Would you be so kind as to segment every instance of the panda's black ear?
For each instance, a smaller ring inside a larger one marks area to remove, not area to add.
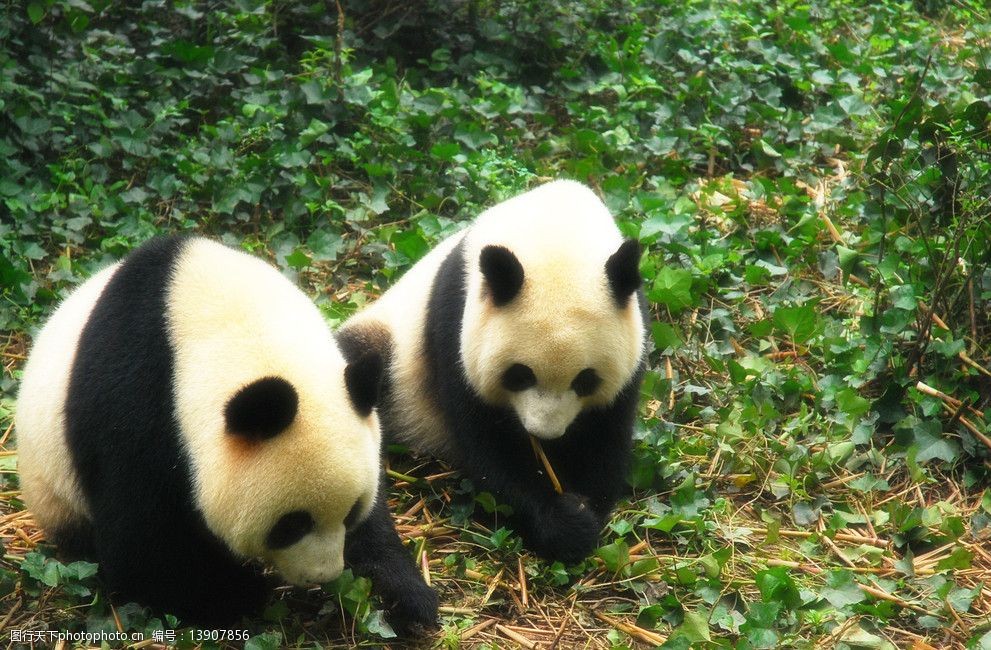
[[[613,297],[619,307],[624,307],[632,294],[641,286],[642,280],[639,270],[639,261],[641,254],[640,244],[635,240],[627,239],[621,245],[609,258],[605,265],[605,271]]]
[[[480,257],[480,268],[492,297],[495,306],[504,306],[513,300],[522,288],[524,277],[524,270],[516,256],[504,246],[489,245],[482,249]]]
[[[240,389],[228,403],[225,408],[225,419],[228,433],[252,440],[264,440],[274,437],[286,429],[294,421],[298,407],[298,396],[292,385],[287,381],[279,377],[266,377],[255,381]]]
[[[381,356],[373,351],[364,354],[346,366],[344,373],[346,387],[353,405],[358,413],[364,417],[368,416],[379,400],[384,366]]]

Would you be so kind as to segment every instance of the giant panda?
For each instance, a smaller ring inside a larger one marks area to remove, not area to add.
[[[270,564],[289,582],[300,584],[327,582],[341,573],[347,553],[357,573],[371,574],[378,591],[395,602],[400,594],[415,601],[395,608],[398,624],[427,623],[436,615],[436,599],[403,549],[386,515],[388,538],[362,541],[348,554],[346,530],[360,528],[371,510],[385,510],[380,495],[380,430],[375,410],[382,371],[381,356],[368,351],[348,363],[317,308],[294,285],[267,263],[203,237],[175,236],[150,240],[122,261],[94,275],[64,301],[37,335],[20,384],[15,420],[21,485],[25,503],[49,538],[67,555],[97,560],[106,586],[119,597],[179,615],[188,622],[216,625],[259,610],[269,591],[259,565]],[[372,570],[368,553],[390,548],[393,564]]]
[[[387,359],[386,393],[378,411],[386,435],[418,450],[444,458],[472,478],[478,489],[491,491],[514,510],[514,526],[532,550],[549,559],[577,562],[597,546],[600,530],[624,488],[646,352],[647,311],[639,271],[640,246],[623,238],[603,202],[585,185],[563,180],[547,183],[486,210],[468,228],[449,237],[417,263],[380,298],[345,322],[338,334],[345,350],[379,349]],[[538,439],[564,489],[556,493],[527,437]]]

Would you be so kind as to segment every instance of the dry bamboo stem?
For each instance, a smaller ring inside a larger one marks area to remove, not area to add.
[[[520,586],[520,598],[524,608],[529,608],[527,582],[524,570],[522,558],[518,556],[518,578]]]
[[[662,645],[666,642],[666,637],[656,633],[608,616],[598,611],[593,611],[593,614],[596,618],[610,626],[644,642],[655,646]]]
[[[472,637],[490,627],[496,623],[497,619],[492,618],[484,621],[466,630],[461,636],[461,640],[466,640]]]
[[[991,439],[979,430],[975,425],[962,415],[960,415],[957,420],[966,428],[983,444],[991,450]],[[950,415],[955,416],[956,414],[956,410],[948,404],[944,402],[944,408]]]
[[[671,360],[669,356],[665,356],[665,367],[666,377],[670,384],[670,388],[668,404],[668,411],[673,413],[676,402],[673,378],[673,370]]]
[[[879,548],[886,548],[891,544],[888,540],[877,538],[873,538],[847,533],[836,533],[833,537],[837,540],[853,543],[864,544],[875,546]],[[778,531],[778,535],[782,537],[808,538],[814,535],[826,536],[824,532],[789,530],[782,529]],[[754,533],[767,535],[769,531],[765,528],[750,528]]]
[[[991,377],[991,371],[985,368],[976,362],[965,353],[966,352],[961,351],[958,356],[963,362],[972,367],[982,374]]]
[[[500,585],[501,578],[505,569],[501,567],[494,579],[490,582],[485,596],[479,605],[479,609],[484,608],[494,592]],[[511,591],[508,586],[507,589]]]
[[[963,402],[936,389],[918,380],[916,386],[917,390],[925,394],[942,400],[952,406],[958,408],[962,406]],[[968,405],[965,407],[972,413],[983,419],[985,413]]]
[[[495,627],[500,633],[524,647],[532,650],[536,647],[535,643],[526,637],[500,624],[496,624]]]
[[[876,587],[857,583],[858,587],[867,594],[879,599],[894,603],[904,608],[908,608],[921,613],[930,613],[926,609],[890,594]],[[782,566],[799,570],[816,575],[821,574],[824,570],[815,566],[792,561],[782,560],[772,558],[767,561],[768,566]]]
[[[559,494],[563,494],[563,489],[561,484],[538,440],[531,435],[529,438],[535,455],[541,462],[550,479],[554,489]]]

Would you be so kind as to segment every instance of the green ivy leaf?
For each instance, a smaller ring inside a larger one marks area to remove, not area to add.
[[[826,599],[835,609],[842,609],[852,604],[859,603],[866,599],[866,595],[859,587],[855,580],[852,572],[844,569],[840,569],[829,572],[826,577],[826,586],[820,591],[820,596]]]
[[[283,641],[283,636],[281,632],[274,631],[271,631],[252,636],[244,645],[244,650],[278,650],[282,647]]]
[[[915,461],[920,464],[936,459],[952,463],[958,456],[960,452],[959,444],[954,440],[943,437],[941,421],[933,419],[924,420],[911,416],[896,424],[896,431],[910,431],[912,436],[912,446],[916,449]]]
[[[663,351],[667,350],[676,351],[684,345],[684,341],[679,332],[673,325],[660,321],[656,321],[651,324],[651,331],[656,350]]]
[[[30,2],[27,7],[27,14],[32,23],[37,24],[43,20],[45,15],[45,10],[40,3],[34,2]]]
[[[693,643],[698,642],[707,642],[711,641],[707,614],[702,612],[694,611],[685,611],[683,622],[672,632],[672,636],[683,636]]]
[[[691,272],[687,270],[667,266],[660,269],[655,277],[653,285],[648,293],[651,301],[665,305],[675,313],[679,313],[686,308],[693,305],[692,287],[693,279]]]
[[[601,547],[596,551],[596,555],[602,559],[607,570],[613,573],[618,572],[629,563],[629,548],[626,542],[622,539],[618,539],[611,544]]]
[[[385,639],[397,638],[397,634],[386,620],[384,611],[380,610],[373,610],[364,621],[366,627],[369,632]]]
[[[784,333],[797,344],[805,343],[815,335],[819,327],[818,319],[814,309],[811,305],[792,307],[780,307],[775,310],[772,319],[775,328]]]
[[[290,254],[285,257],[286,264],[293,269],[301,269],[311,265],[312,261],[310,257],[301,249],[297,248]]]

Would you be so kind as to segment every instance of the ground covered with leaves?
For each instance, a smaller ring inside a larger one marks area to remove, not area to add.
[[[334,324],[375,298],[434,244],[487,206],[550,178],[571,177],[590,183],[645,251],[641,266],[651,307],[653,344],[628,498],[620,504],[595,555],[576,567],[538,561],[500,521],[499,503],[435,461],[398,452],[391,457],[391,506],[410,551],[441,595],[442,628],[421,643],[439,647],[704,647],[991,648],[991,247],[989,121],[991,94],[991,16],[979,0],[581,2],[356,0],[352,2],[33,0],[7,3],[0,27],[0,570],[0,642],[16,647],[11,630],[181,630],[183,647],[225,645],[193,638],[181,622],[104,598],[92,563],[61,564],[19,499],[14,414],[19,373],[35,330],[67,291],[153,234],[195,229],[271,260],[302,285]],[[261,619],[245,621],[254,648],[371,644],[399,646],[364,580],[347,575],[320,590],[281,589]]]

